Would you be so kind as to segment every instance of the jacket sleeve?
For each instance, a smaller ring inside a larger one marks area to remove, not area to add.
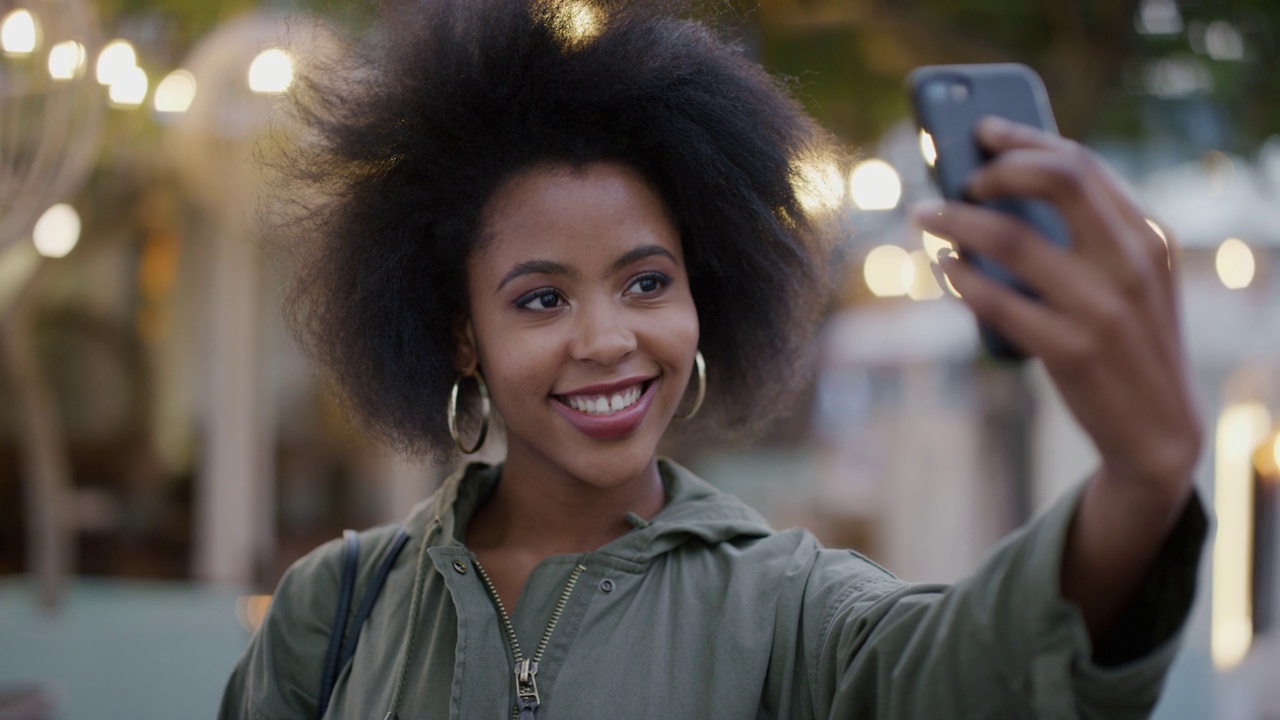
[[[964,718],[1111,719],[1147,717],[1158,698],[1166,672],[1177,651],[1180,632],[1193,602],[1200,551],[1208,524],[1198,497],[1191,500],[1127,612],[1096,649],[1092,646],[1080,611],[1060,595],[1059,575],[1067,531],[1079,499],[1079,492],[1066,497],[1045,515],[1004,542],[974,575],[953,586],[904,584],[857,555],[824,550],[806,587],[806,644],[815,654],[805,664],[814,671],[809,681],[818,717],[908,719]]]
[[[309,720],[315,715],[323,670],[324,655],[339,596],[342,542],[338,540],[327,543],[296,562],[281,579],[264,619],[229,678],[218,715],[219,720]]]

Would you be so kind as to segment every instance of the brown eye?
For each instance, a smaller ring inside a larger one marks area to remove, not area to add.
[[[647,273],[634,280],[627,290],[629,294],[649,295],[658,292],[670,284],[670,279],[666,276],[659,273]]]
[[[520,309],[541,310],[548,310],[557,308],[565,304],[563,296],[555,289],[543,288],[526,294],[517,299],[514,304]]]

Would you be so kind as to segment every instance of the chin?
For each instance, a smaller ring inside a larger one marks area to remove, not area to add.
[[[656,442],[637,442],[633,447],[625,447],[629,442],[612,443],[623,447],[602,447],[575,454],[573,458],[567,458],[562,467],[577,480],[600,490],[610,490],[624,486],[642,476],[652,468],[656,461]]]

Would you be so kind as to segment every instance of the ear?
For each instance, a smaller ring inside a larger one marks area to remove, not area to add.
[[[465,376],[473,375],[477,369],[479,361],[478,348],[476,344],[472,323],[469,317],[464,317],[455,322],[453,331],[455,351],[454,356],[454,364],[461,374]]]

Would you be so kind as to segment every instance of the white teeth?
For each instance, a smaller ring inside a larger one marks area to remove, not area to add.
[[[607,414],[624,410],[637,402],[642,393],[642,385],[636,385],[628,389],[610,396],[563,396],[566,403],[575,410],[589,414]]]

